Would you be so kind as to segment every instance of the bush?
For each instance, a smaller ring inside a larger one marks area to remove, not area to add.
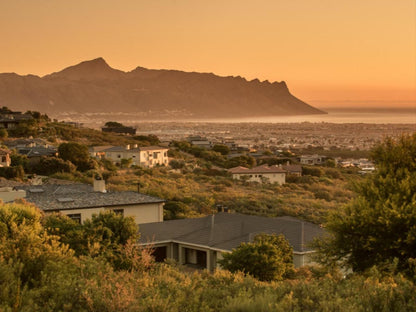
[[[76,170],[76,166],[69,161],[67,161],[54,157],[42,157],[39,162],[31,167],[31,171],[34,173],[41,175],[49,175],[47,176],[57,173],[74,173]]]

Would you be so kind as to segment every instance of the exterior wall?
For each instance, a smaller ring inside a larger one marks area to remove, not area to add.
[[[10,166],[11,162],[10,154],[3,154],[1,155],[0,156],[0,167],[8,167]]]
[[[285,182],[286,174],[284,173],[263,173],[256,174],[250,173],[244,174],[233,174],[233,179],[240,179],[245,176],[249,176],[249,177],[248,181],[252,182],[256,182],[263,183],[264,178],[266,178],[266,181],[272,183],[277,183],[281,185],[286,183]]]
[[[124,216],[132,216],[135,220],[137,224],[145,223],[158,222],[163,222],[163,203],[155,203],[153,204],[148,204],[134,205],[115,207],[110,208],[113,209],[124,209]]]
[[[314,263],[311,258],[311,254],[313,253],[306,253],[300,254],[294,253],[293,258],[295,268],[298,268],[305,265]]]
[[[107,210],[122,209],[124,210],[124,216],[132,216],[137,224],[144,223],[159,222],[163,221],[163,203],[156,203],[154,204],[133,205],[125,206],[113,206],[110,208],[106,207],[88,208],[81,209],[61,210],[60,212],[66,215],[73,214],[81,214],[81,222],[83,222],[87,219],[91,219],[93,214],[97,214],[101,211]]]
[[[99,214],[100,211],[103,211],[103,208],[93,208],[89,209],[78,209],[64,210],[60,211],[61,213],[66,215],[75,214],[80,214],[81,216],[81,220],[82,224],[86,219],[91,219],[93,214]],[[47,213],[48,213],[48,211],[44,211]]]
[[[17,199],[26,197],[26,191],[22,190],[14,190],[10,187],[8,187],[0,189],[0,199],[4,202],[12,202]]]

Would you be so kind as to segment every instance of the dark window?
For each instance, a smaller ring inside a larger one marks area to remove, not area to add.
[[[79,223],[81,223],[81,214],[67,214],[68,217],[75,221]]]
[[[113,209],[113,212],[116,214],[124,215],[124,209]]]

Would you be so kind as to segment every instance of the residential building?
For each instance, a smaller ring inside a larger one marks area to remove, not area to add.
[[[207,138],[199,136],[191,136],[187,138],[187,141],[193,145],[207,149],[210,149],[212,146],[212,142],[207,139]]]
[[[245,179],[251,182],[257,182],[261,183],[265,182],[272,183],[277,183],[281,185],[286,182],[286,170],[285,170],[278,166],[271,166],[264,165],[256,167],[250,169],[245,167],[240,167],[242,166],[232,168],[228,170],[232,175],[233,179],[238,179],[236,180]]]
[[[320,165],[324,164],[327,159],[327,157],[325,156],[314,154],[316,155],[304,155],[300,156],[300,163],[303,165]]]
[[[302,166],[300,165],[296,165],[287,163],[287,165],[283,165],[282,168],[282,169],[286,171],[288,175],[297,176],[302,176]]]
[[[79,222],[83,222],[99,212],[107,210],[111,210],[117,213],[121,213],[125,216],[130,216],[134,218],[136,223],[140,224],[152,222],[159,222],[163,221],[163,207],[165,200],[131,191],[125,192],[115,192],[106,190],[104,180],[99,180],[95,179],[94,185],[80,184],[65,184],[41,185],[19,186],[14,189],[26,191],[25,200],[36,205],[46,213],[58,212],[62,213]]]
[[[10,152],[9,150],[0,148],[0,167],[9,167],[11,164]]]
[[[149,168],[159,165],[168,165],[168,148],[164,147],[157,146],[153,146],[139,147],[136,145],[132,146],[128,145],[126,146],[115,146],[100,150],[100,157],[104,157],[108,159],[117,164],[120,164],[122,159],[129,159],[133,162],[130,164],[144,167]],[[98,153],[99,147],[94,147],[96,152],[92,149],[90,149],[90,154],[94,153],[97,155],[94,157],[98,157]]]
[[[173,220],[164,222],[139,224],[140,238],[139,243],[143,246],[152,246],[156,260],[173,259],[184,265],[189,265],[195,268],[206,269],[212,271],[217,267],[217,261],[222,258],[222,254],[230,252],[242,243],[253,242],[254,237],[258,234],[283,234],[293,248],[294,266],[299,267],[312,262],[310,257],[314,250],[307,246],[313,239],[323,234],[323,229],[317,225],[290,217],[267,218],[263,217],[221,212],[216,214],[200,218]]]
[[[2,110],[0,113],[0,128],[11,129],[15,128],[17,126],[21,123],[27,121],[31,120],[34,118],[29,114],[23,114],[20,112],[15,112],[7,110]]]

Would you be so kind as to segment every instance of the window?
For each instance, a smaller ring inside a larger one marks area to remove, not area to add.
[[[153,158],[157,158],[158,157],[158,153],[156,152],[153,153]]]
[[[113,212],[116,214],[120,215],[124,215],[124,209],[113,209]]]
[[[81,215],[80,213],[78,214],[67,214],[68,217],[80,224],[81,224]]]

